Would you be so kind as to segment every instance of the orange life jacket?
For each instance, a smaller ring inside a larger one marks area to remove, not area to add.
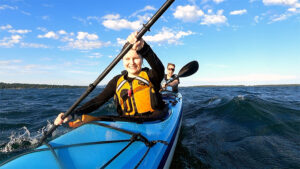
[[[149,77],[146,71],[141,71],[138,76],[134,78],[133,82],[129,82],[124,78],[124,74],[119,78],[117,82],[115,100],[119,106],[118,106],[121,110],[124,116],[125,115],[140,115],[146,113],[152,112],[154,111],[155,103],[152,103],[156,96],[155,95],[155,91],[153,87],[153,84],[150,82]]]

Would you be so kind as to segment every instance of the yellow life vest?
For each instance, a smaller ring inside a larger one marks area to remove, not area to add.
[[[131,83],[126,80],[123,75],[119,78],[117,82],[115,99],[121,110],[124,116],[125,115],[140,115],[146,113],[152,112],[154,111],[153,107],[155,107],[155,106],[152,100],[157,100],[153,97],[157,97],[155,95],[155,91],[153,87],[153,85],[150,81],[148,75],[146,71],[141,71],[138,76],[134,78],[134,79]]]

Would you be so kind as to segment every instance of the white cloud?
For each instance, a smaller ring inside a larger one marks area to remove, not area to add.
[[[20,47],[29,48],[49,48],[47,45],[34,43],[23,43],[23,41],[20,45],[22,46]]]
[[[117,14],[118,15],[107,15],[103,17],[105,19],[102,23],[104,27],[114,30],[128,29],[135,30],[139,29],[142,25],[143,21],[142,20],[132,21],[132,22],[125,19],[121,19],[118,17],[121,17]]]
[[[150,19],[149,14],[139,15],[137,15],[138,13],[147,11],[151,10],[155,10],[155,8],[151,6],[146,6],[142,9],[137,11],[127,18],[136,17],[138,18],[134,21],[131,21],[125,18],[120,18],[122,17],[118,14],[109,14],[102,17],[103,21],[102,20],[102,25],[107,28],[110,29],[118,31],[124,29],[137,30],[141,28],[144,22],[149,20]]]
[[[127,42],[126,39],[117,38],[117,42],[119,45],[123,45]]]
[[[61,38],[62,43],[63,42],[71,42],[75,41],[75,39],[71,37],[71,34],[70,36],[68,35],[67,35]]]
[[[281,20],[285,20],[291,15],[286,14],[282,14],[278,16],[277,15],[273,16],[270,23],[274,22],[283,21]]]
[[[231,10],[230,15],[242,15],[248,12],[247,11],[246,9],[241,9],[243,10],[238,10],[232,11]]]
[[[224,2],[224,0],[214,0],[212,1],[218,4]]]
[[[177,5],[176,10],[173,14],[174,17],[178,19],[180,19],[186,22],[195,21],[197,21],[200,17],[204,15],[204,12],[200,9],[197,8],[197,6],[187,5],[185,6],[178,6]]]
[[[147,11],[152,11],[157,9],[152,6],[148,5],[146,6],[142,9],[135,12],[131,15],[132,16],[130,17],[135,16],[139,13]]]
[[[20,35],[13,35],[10,37],[5,37],[1,40],[0,41],[0,48],[1,46],[4,47],[12,47],[16,44],[20,43],[20,42],[22,38]]]
[[[145,41],[150,42],[157,43],[162,44],[160,43],[165,43],[165,42],[169,44],[180,44],[180,39],[184,37],[185,36],[191,35],[194,33],[191,31],[186,31],[188,32],[180,31],[175,31],[171,29],[164,27],[158,34],[151,36],[144,36]]]
[[[288,11],[291,12],[297,12],[297,8],[289,8]]]
[[[19,8],[17,7],[15,7],[7,5],[0,5],[0,10],[7,10],[5,9],[15,10]]]
[[[291,17],[300,13],[300,9],[299,9],[295,7],[291,7],[293,8],[288,8],[286,12],[283,13],[278,15],[279,14],[276,14],[270,17],[270,18],[271,22],[270,20],[269,24],[272,23],[285,20]]]
[[[19,43],[22,38],[20,35],[12,35],[11,38],[12,42],[15,43]]]
[[[204,25],[219,24],[224,24],[228,21],[227,20],[226,16],[223,15],[223,10],[218,10],[217,14],[212,14],[212,11],[210,10],[209,9],[208,14],[205,14],[203,19],[202,20],[201,24]]]
[[[103,47],[101,46],[106,46],[110,45],[111,42],[102,42],[97,39],[99,39],[98,35],[94,34],[91,34],[87,32],[77,32],[76,36],[73,32],[69,33],[64,30],[60,30],[56,32],[52,31],[50,31],[48,32],[43,35],[38,35],[38,38],[48,38],[60,40],[61,42],[65,42],[67,43],[63,46],[59,46],[58,48],[63,49],[73,49],[88,50]],[[33,46],[31,47],[38,46],[40,45],[34,44],[27,44],[27,46]],[[43,46],[41,44],[40,47],[44,47],[46,48],[48,46]]]
[[[156,10],[156,8],[152,6],[148,5],[148,6],[143,7],[145,8],[141,10],[139,10],[143,12],[144,11],[152,10]]]
[[[38,35],[38,38],[45,38],[54,39],[58,39],[59,37],[55,32],[51,31],[49,32],[45,33],[47,34],[42,35]]]
[[[4,30],[9,29],[13,28],[12,27],[11,25],[7,24],[8,25],[0,26],[0,29]]]
[[[72,42],[70,42],[64,47],[60,47],[63,49],[72,49],[89,50],[99,48],[105,46],[107,46],[111,44],[110,42],[103,42],[96,40],[91,41],[87,40],[82,40],[82,39],[80,40],[76,40]]]
[[[87,57],[92,58],[98,58],[102,57],[102,54],[98,53],[93,53]]]
[[[23,31],[22,29],[16,30],[12,29],[7,32],[13,33],[24,34],[31,32],[31,30],[24,29]]]
[[[25,34],[31,32],[31,30],[25,29],[17,29],[19,30],[15,29],[11,29],[13,28],[10,24],[6,24],[8,25],[0,26],[1,31],[2,30],[8,30],[8,32],[15,34],[15,33],[20,34]]]
[[[120,15],[118,14],[108,14],[109,15],[105,15],[103,18],[103,19],[108,20],[116,20],[120,18]]]
[[[212,10],[210,8],[207,13],[208,14],[204,14],[204,12],[196,6],[194,5],[188,5],[184,6],[178,6],[173,14],[173,15],[175,18],[183,20],[185,22],[192,22],[201,19],[201,23],[200,24],[204,25],[219,24],[223,24],[227,22],[227,20],[226,16],[223,15],[223,10],[218,10],[217,14],[213,14]]]
[[[192,31],[185,31],[187,32],[181,31],[175,31],[169,28],[163,27],[161,31],[158,33],[154,35],[145,35],[143,38],[145,41],[155,43],[160,44],[160,45],[164,43],[173,44],[181,44],[180,39],[186,36],[188,36],[194,34]],[[127,42],[126,41],[125,39],[117,38],[117,42],[119,45],[123,45]]]
[[[288,9],[288,12],[291,12],[295,14],[298,13],[300,13],[300,3],[296,3],[296,4],[292,6],[292,7]]]
[[[291,5],[295,5],[298,1],[299,0],[263,0],[263,3],[266,5],[289,5],[289,6]]]
[[[35,29],[42,31],[43,32],[47,32],[47,29],[43,27],[38,27]]]
[[[21,60],[0,60],[0,66],[3,66],[14,63],[20,63],[23,61]]]
[[[86,18],[74,17],[72,18],[79,21],[85,25],[89,24],[90,26],[93,22],[94,21],[101,22],[101,18],[96,16],[87,16]]]
[[[272,23],[285,20],[299,13],[300,13],[300,2],[299,4],[298,0],[263,0],[263,4],[266,5],[276,5],[287,6],[289,7],[284,13],[280,14],[275,14],[270,17],[270,22],[268,22],[269,24]],[[258,17],[256,17],[256,24],[258,21]],[[259,18],[261,18],[260,16]]]
[[[99,22],[101,21],[101,18],[96,16],[88,16],[87,19],[88,21],[93,20],[95,20]]]
[[[61,35],[64,35],[68,33],[64,30],[60,30],[57,32]]]
[[[87,40],[97,40],[98,39],[98,35],[94,34],[90,34],[86,32],[78,32],[77,37],[78,40],[82,40],[86,39]]]
[[[43,44],[32,43],[28,43],[22,42],[23,37],[19,35],[13,35],[9,37],[5,37],[1,40],[0,41],[0,47],[6,47],[8,48],[13,47],[17,44],[21,45],[20,46],[20,47],[27,48],[49,48],[49,47]],[[14,33],[25,34],[23,33],[31,32],[31,30],[10,30],[9,32]]]

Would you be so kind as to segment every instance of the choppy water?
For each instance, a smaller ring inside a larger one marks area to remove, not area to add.
[[[300,87],[207,87],[179,88],[184,100],[183,115],[183,125],[181,129],[181,133],[171,168],[300,168]],[[0,91],[0,162],[5,160],[12,156],[20,153],[34,145],[41,136],[42,131],[50,127],[53,120],[59,112],[66,111],[86,89],[6,89]],[[106,112],[114,114],[114,107],[111,101],[97,111],[98,114]],[[60,127],[53,135],[58,136],[68,131],[68,128]],[[102,89],[96,89],[88,99],[97,94]]]

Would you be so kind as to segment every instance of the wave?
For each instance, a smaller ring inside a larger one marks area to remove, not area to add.
[[[206,164],[210,164],[214,168],[250,168],[256,164],[262,164],[257,166],[263,166],[267,164],[273,167],[281,168],[288,163],[292,166],[297,166],[300,162],[295,159],[300,158],[296,150],[299,149],[299,143],[300,137],[299,132],[300,128],[299,111],[285,106],[259,97],[251,94],[239,95],[231,97],[212,97],[201,102],[189,113],[185,113],[183,126],[184,136],[181,142],[190,152],[192,156],[196,157]],[[274,157],[273,153],[283,158],[274,163],[273,161]],[[290,158],[297,161],[285,161]],[[267,157],[270,159],[265,159]]]

